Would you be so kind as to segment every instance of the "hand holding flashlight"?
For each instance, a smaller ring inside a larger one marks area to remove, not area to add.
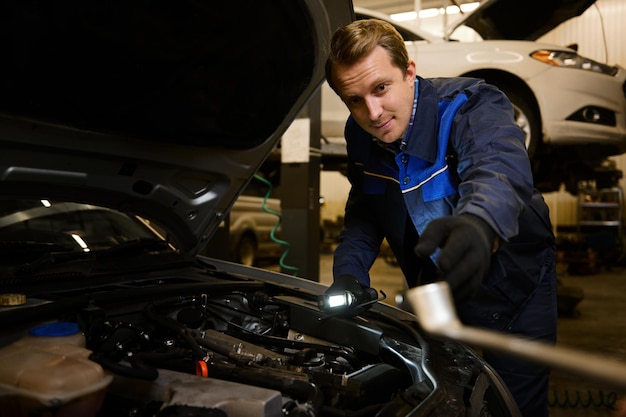
[[[372,307],[370,306],[378,300],[378,294],[375,289],[367,287],[363,287],[356,278],[350,275],[341,275],[334,280],[333,284],[329,287],[325,293],[318,298],[318,306],[323,312],[352,315],[357,313],[360,309]]]

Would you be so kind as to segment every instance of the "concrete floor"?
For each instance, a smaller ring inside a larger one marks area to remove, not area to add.
[[[560,314],[557,344],[602,356],[607,359],[618,361],[622,364],[626,363],[626,270],[622,266],[585,275],[574,275],[563,272],[559,275],[561,282],[569,288],[582,288],[584,297],[572,314]],[[551,417],[562,416],[612,416],[611,412],[616,400],[626,399],[626,387],[617,387],[612,384],[599,382],[560,371],[553,371],[551,382]]]
[[[599,355],[604,358],[626,363],[626,269],[621,266],[585,275],[575,275],[563,270],[559,270],[559,280],[564,285],[558,294],[582,292],[583,298],[574,309],[568,308],[560,315],[557,345],[585,354]],[[617,400],[626,399],[626,387],[618,387],[613,384],[595,381],[569,372],[554,370],[552,374],[549,399],[550,417],[574,417],[581,416],[590,417],[611,416]],[[384,302],[395,305],[395,296],[402,293],[404,286],[404,280],[398,268],[379,258],[371,269],[372,287],[385,292],[387,298]],[[332,254],[322,254],[320,260],[320,281],[329,285],[332,279]]]

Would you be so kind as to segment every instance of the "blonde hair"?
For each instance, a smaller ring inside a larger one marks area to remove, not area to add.
[[[401,35],[390,23],[377,19],[365,19],[355,21],[340,28],[334,33],[330,43],[330,52],[325,65],[326,78],[331,88],[336,91],[333,79],[333,71],[337,65],[352,66],[379,46],[383,47],[387,52],[394,66],[398,67],[405,76],[409,62],[409,58],[405,43]]]

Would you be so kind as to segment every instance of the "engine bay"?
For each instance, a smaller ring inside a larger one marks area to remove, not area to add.
[[[0,416],[171,416],[386,416],[407,415],[416,408],[430,410],[437,404],[439,415],[456,415],[467,406],[457,398],[486,395],[488,387],[484,385],[477,391],[473,385],[485,375],[481,364],[468,348],[452,343],[426,343],[408,313],[405,320],[382,313],[375,308],[355,317],[327,314],[319,310],[314,298],[287,288],[256,281],[229,280],[204,283],[175,278],[140,281],[88,290],[89,297],[81,291],[52,295],[47,299],[31,298],[19,315],[32,319],[25,336],[0,350],[0,362],[11,363],[0,374]],[[70,343],[49,333],[43,339],[33,335],[33,330],[48,325],[74,326],[79,330]],[[35,375],[36,388],[25,388],[24,375]],[[41,323],[41,314],[56,319]],[[101,367],[101,376],[95,376],[94,365]],[[82,385],[70,389],[68,384]]]

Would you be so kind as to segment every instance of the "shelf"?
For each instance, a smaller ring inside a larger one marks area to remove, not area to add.
[[[591,248],[598,250],[604,250],[621,246],[623,221],[622,220],[622,189],[618,187],[599,189],[589,187],[580,190],[578,198],[578,234],[585,239]]]
[[[610,221],[602,221],[586,220],[582,220],[578,222],[580,226],[597,226],[614,227],[621,226],[621,221],[616,220]]]
[[[580,208],[613,208],[617,209],[621,208],[621,205],[617,202],[582,202],[578,204]]]

